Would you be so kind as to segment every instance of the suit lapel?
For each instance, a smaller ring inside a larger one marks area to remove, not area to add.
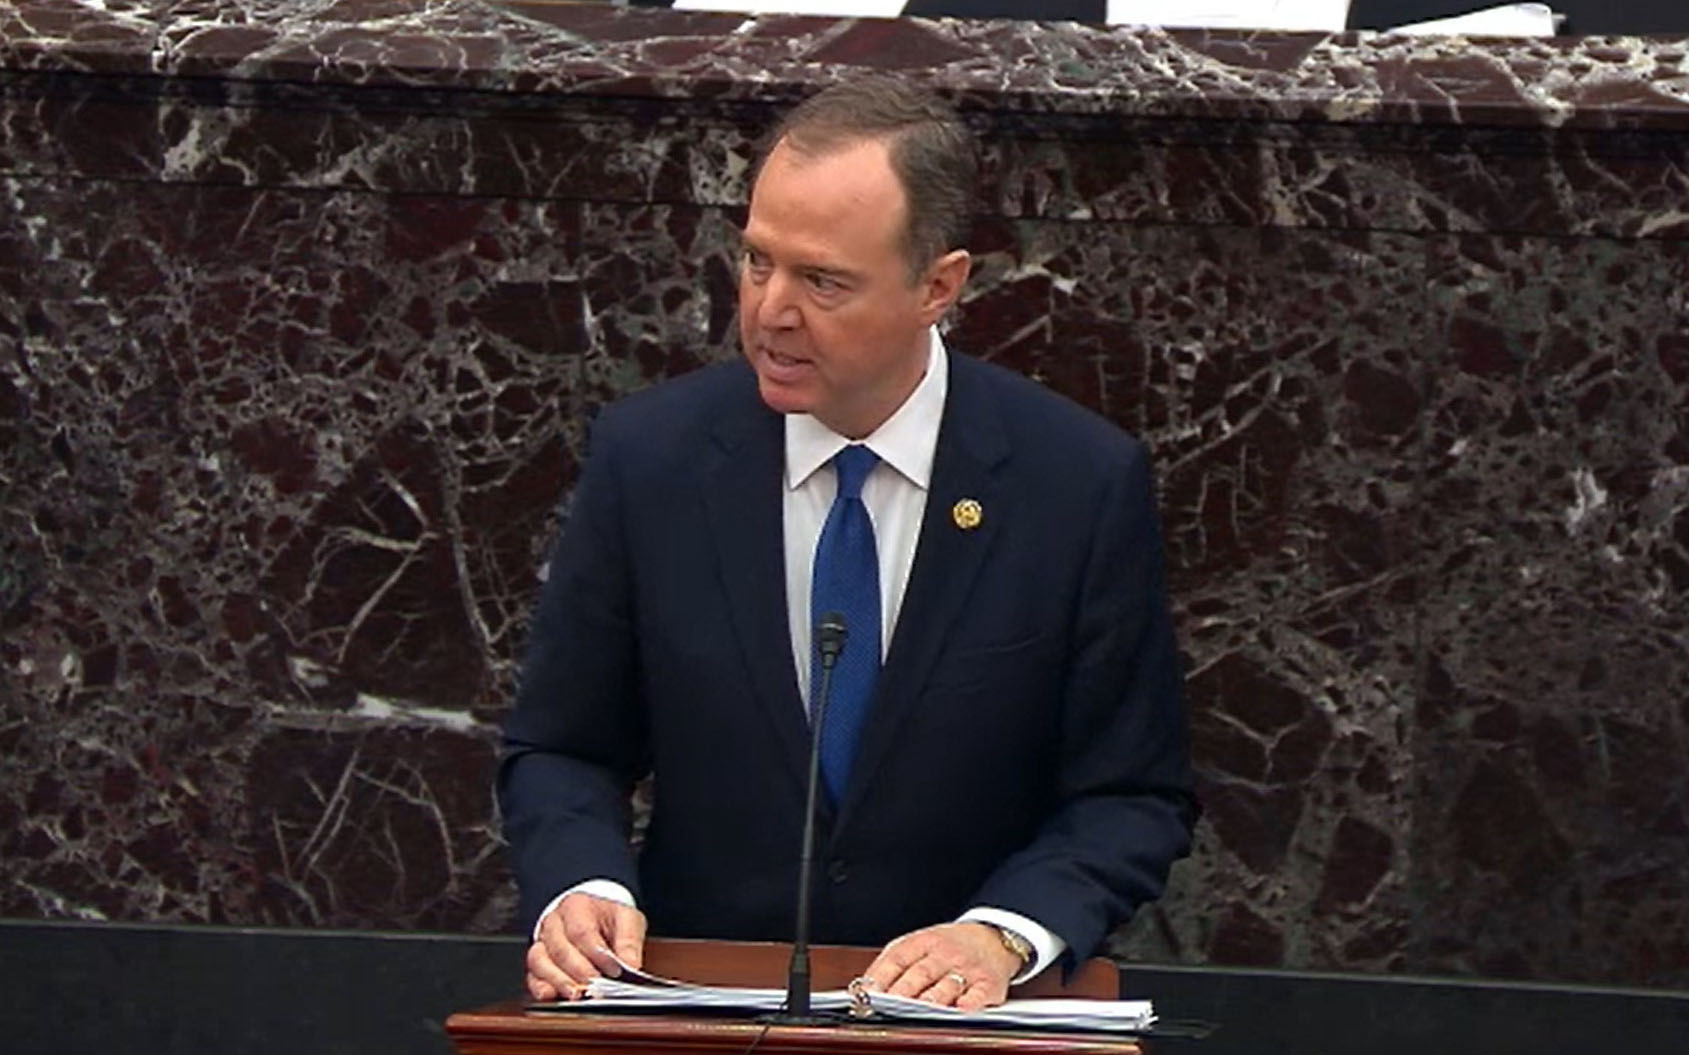
[[[752,408],[736,408],[726,413],[716,431],[716,447],[702,476],[703,496],[734,628],[748,673],[752,692],[773,726],[791,775],[802,788],[807,776],[809,730],[792,665],[785,592],[782,492],[784,468],[784,435],[781,418],[758,402]]]
[[[984,386],[979,367],[952,353],[950,383],[937,444],[931,482],[910,577],[839,817],[840,829],[860,807],[878,767],[897,742],[899,728],[919,702],[919,692],[963,608],[1006,510],[997,470],[1010,453],[995,406]],[[965,531],[955,521],[954,506],[967,498],[978,502],[984,514],[977,527]]]

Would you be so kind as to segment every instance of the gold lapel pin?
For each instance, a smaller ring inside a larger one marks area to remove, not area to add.
[[[953,521],[957,527],[965,531],[971,531],[979,526],[983,518],[983,508],[977,500],[970,498],[964,498],[957,501],[952,508],[952,515]]]

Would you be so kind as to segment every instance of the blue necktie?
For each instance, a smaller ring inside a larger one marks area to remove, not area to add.
[[[834,667],[821,736],[821,772],[834,804],[842,799],[880,669],[881,620],[878,557],[872,523],[860,496],[862,485],[879,458],[865,446],[851,444],[832,459],[838,481],[837,493],[816,546],[812,583],[811,628],[831,611],[843,616],[849,637]],[[823,674],[820,660],[812,646],[811,712],[820,699]]]

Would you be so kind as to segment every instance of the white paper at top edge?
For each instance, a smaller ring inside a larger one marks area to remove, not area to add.
[[[1416,35],[1530,36],[1552,37],[1556,31],[1556,19],[1552,10],[1544,3],[1513,3],[1490,8],[1466,14],[1394,27],[1386,32]]]
[[[906,0],[674,0],[673,9],[680,10],[739,12],[749,14],[768,14],[772,13],[837,17],[896,17],[902,14]]]
[[[1106,19],[1111,24],[1149,25],[1178,28],[1235,28],[1273,30],[1342,31],[1345,27],[1351,0],[1107,0]]]

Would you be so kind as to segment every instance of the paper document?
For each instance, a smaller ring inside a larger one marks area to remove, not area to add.
[[[907,0],[675,0],[672,6],[677,10],[716,11],[738,12],[750,14],[763,14],[767,13],[843,17],[896,17],[901,15]]]
[[[1062,998],[1011,1000],[999,1006],[971,1012],[869,990],[855,984],[850,988],[812,993],[811,1008],[869,1019],[943,1022],[958,1025],[995,1025],[1047,1030],[1096,1031],[1137,1034],[1150,1030],[1156,1019],[1151,1002]],[[785,1007],[785,989],[706,986],[660,977],[624,965],[621,979],[599,978],[589,983],[582,1001],[530,1004],[532,1010],[579,1011],[626,1009],[671,1010],[721,1009],[771,1013]]]
[[[1420,35],[1524,36],[1552,37],[1556,34],[1558,18],[1548,5],[1541,3],[1513,3],[1489,8],[1465,14],[1395,27],[1385,31],[1389,33]]]
[[[1107,23],[1186,27],[1340,31],[1344,28],[1351,0],[1106,0],[1105,19]],[[896,17],[902,14],[908,0],[674,0],[674,10],[727,11],[755,14],[771,13],[826,16]],[[1027,17],[1037,17],[1037,5],[1028,5]]]
[[[1183,28],[1233,28],[1270,30],[1343,31],[1347,20],[1351,0],[1107,0],[1106,21],[1110,24],[1125,24]]]

